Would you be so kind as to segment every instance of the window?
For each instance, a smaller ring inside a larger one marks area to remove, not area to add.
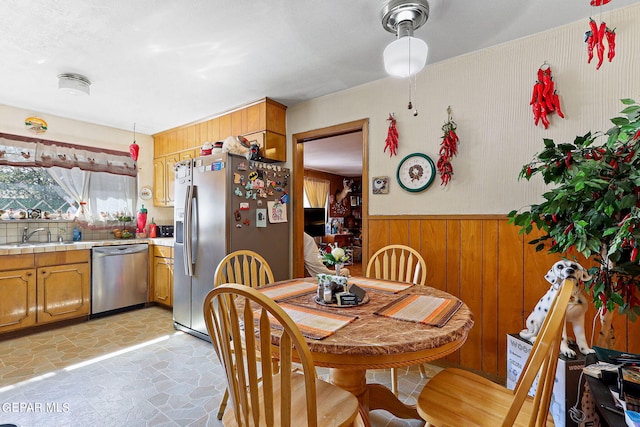
[[[68,169],[56,167],[49,168],[16,166],[0,166],[0,209],[7,211],[11,209],[15,212],[39,209],[43,217],[46,213],[63,216],[62,218],[73,219],[65,216],[72,203],[84,202],[84,215],[80,220],[95,225],[108,220],[116,220],[121,214],[131,216],[136,204],[136,181],[135,177],[99,172],[82,171],[78,168]]]
[[[69,207],[69,200],[64,191],[53,179],[44,168],[29,167],[0,166],[0,209],[5,211],[12,209],[16,212],[20,210],[39,209],[43,212],[47,211],[52,213],[65,212]]]

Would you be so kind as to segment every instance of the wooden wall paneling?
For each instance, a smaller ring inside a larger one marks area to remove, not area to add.
[[[474,312],[475,323],[473,327],[481,329],[482,340],[481,371],[497,375],[499,363],[498,358],[498,316],[496,315],[498,306],[499,243],[498,238],[499,220],[488,220],[483,222],[482,233],[482,265],[479,279],[482,287],[481,300],[482,310],[478,313]]]
[[[408,224],[408,241],[407,245],[415,249],[424,257],[422,254],[422,250],[421,243],[422,243],[421,236],[421,221],[418,219],[411,219]]]
[[[427,267],[427,285],[444,291],[446,287],[446,264],[447,260],[446,253],[446,220],[433,219],[431,220],[420,220],[421,230],[420,252],[425,260]]]
[[[506,334],[518,332],[522,329],[523,321],[523,298],[524,274],[524,238],[518,234],[518,229],[505,221],[501,221],[499,227],[499,249],[498,258],[499,262],[498,287],[498,360],[502,362],[498,367],[499,376],[506,376]]]
[[[389,227],[389,233],[388,244],[392,244],[409,245],[409,220],[405,219],[403,220],[395,220],[390,222]]]
[[[446,227],[446,255],[447,260],[446,265],[446,272],[445,291],[457,297],[460,297],[460,263],[463,252],[461,250],[461,220],[457,219],[448,219]],[[460,364],[460,351],[456,351],[445,359],[451,363]]]
[[[369,241],[369,253],[367,259],[370,259],[373,254],[379,249],[389,244],[389,221],[385,219],[380,219],[378,220],[370,220],[369,223],[368,239]],[[364,266],[364,271],[366,274],[366,266]]]
[[[232,135],[231,116],[232,115],[228,114],[218,118],[219,122],[219,139],[222,140],[226,139],[228,136]]]
[[[482,318],[483,313],[482,300],[483,287],[481,281],[482,277],[481,270],[483,262],[482,220],[472,220],[460,221],[461,238],[460,277],[460,285],[459,296],[468,306],[475,317]],[[460,363],[467,367],[477,370],[481,369],[483,334],[483,329],[481,324],[471,330],[467,341],[460,351]]]

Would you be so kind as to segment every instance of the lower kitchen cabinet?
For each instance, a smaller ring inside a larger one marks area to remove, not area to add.
[[[173,248],[162,246],[154,246],[153,267],[153,275],[154,281],[152,301],[166,306],[171,307],[173,302],[173,285],[174,271]]]
[[[37,299],[38,303],[37,318],[39,324],[53,322],[66,319],[89,315],[90,311],[90,267],[88,262],[80,264],[74,264],[43,267],[37,269]]]
[[[90,252],[86,250],[17,255],[8,255],[0,257],[0,333],[18,330],[24,328],[79,317],[88,316],[90,312]]]
[[[6,271],[0,271],[0,332],[7,332],[30,326],[36,324],[36,270],[31,268]],[[30,264],[33,264],[33,256],[30,256],[31,261]],[[11,265],[9,262],[3,265]]]

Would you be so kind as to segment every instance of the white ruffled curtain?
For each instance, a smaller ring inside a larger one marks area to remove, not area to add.
[[[94,172],[84,171],[77,168],[67,169],[57,167],[47,168],[48,172],[66,193],[68,197],[75,201],[78,206],[78,221],[90,225],[111,220],[116,222],[120,216],[129,216],[133,218],[134,207],[137,203],[137,186],[136,179],[128,176],[111,174],[103,172]]]
[[[330,182],[325,180],[321,180],[310,178],[304,177],[304,189],[311,208],[324,208],[326,205],[330,187]]]

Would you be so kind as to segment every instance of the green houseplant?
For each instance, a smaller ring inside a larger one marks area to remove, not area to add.
[[[593,278],[586,285],[588,293],[592,296],[595,306],[610,317],[616,309],[634,321],[640,311],[640,105],[631,99],[623,99],[624,108],[621,116],[610,119],[614,126],[606,132],[589,133],[576,137],[573,143],[556,143],[550,139],[544,139],[544,149],[522,168],[519,176],[528,180],[539,174],[550,188],[543,196],[544,202],[530,206],[525,210],[509,212],[509,221],[519,227],[521,233],[528,234],[537,226],[542,236],[531,241],[539,252],[546,248],[551,253],[559,253],[569,257],[580,254],[597,262],[589,271]]]

